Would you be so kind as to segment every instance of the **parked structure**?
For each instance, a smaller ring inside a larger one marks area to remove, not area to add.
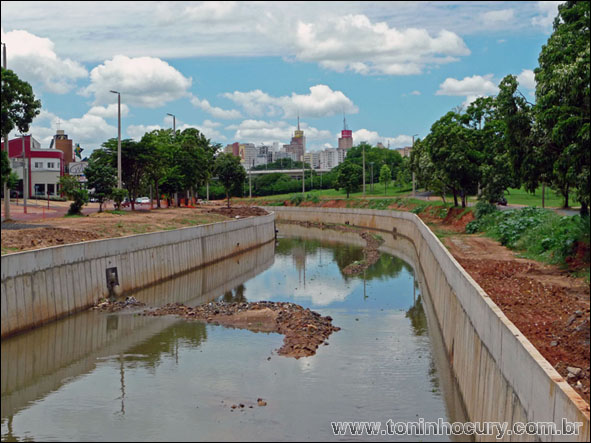
[[[64,151],[53,148],[41,148],[40,142],[30,135],[24,136],[25,162],[28,178],[28,189],[26,190],[28,198],[35,197],[59,196],[59,188],[58,183],[60,178],[65,172]],[[23,191],[24,172],[23,163],[23,138],[20,137],[9,140],[9,150],[8,150],[11,167],[19,177],[19,183],[16,190],[22,195]],[[4,146],[2,142],[2,150]]]

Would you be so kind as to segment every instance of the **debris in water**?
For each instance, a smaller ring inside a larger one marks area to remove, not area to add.
[[[315,355],[317,348],[326,341],[331,334],[341,329],[332,325],[332,318],[322,316],[315,312],[293,303],[260,301],[248,303],[230,303],[218,302],[197,306],[193,308],[178,303],[166,305],[156,309],[144,311],[143,315],[150,316],[176,315],[186,319],[192,319],[225,326],[247,329],[259,332],[275,332],[285,335],[283,345],[278,351],[279,355],[297,358]]]

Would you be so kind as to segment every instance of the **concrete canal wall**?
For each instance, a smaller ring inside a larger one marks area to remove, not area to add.
[[[146,317],[123,313],[107,314],[97,311],[88,311],[45,325],[25,334],[20,334],[2,343],[0,363],[1,411],[3,420],[15,415],[23,408],[57,390],[69,380],[91,372],[102,359],[117,356],[134,346],[162,333],[171,325],[182,320],[169,317]],[[270,242],[255,249],[186,273],[179,277],[154,284],[134,292],[134,297],[150,306],[159,306],[167,303],[180,302],[191,306],[212,301],[270,267],[274,260],[274,243]]]
[[[459,386],[470,420],[477,422],[491,421],[506,422],[511,426],[519,422],[555,422],[561,430],[562,419],[583,424],[578,436],[511,435],[504,438],[510,441],[590,441],[589,413],[585,402],[544,358],[452,256],[439,240],[415,214],[404,212],[354,209],[273,207],[278,220],[302,221],[346,224],[379,230],[394,236],[404,236],[414,243],[419,266],[423,274],[432,306],[440,326],[447,354]]]
[[[123,292],[138,289],[220,260],[266,243],[274,239],[274,213],[265,216],[249,218],[174,230],[85,242],[1,256],[1,336],[5,337],[88,308],[100,299],[109,295],[109,285],[116,281]]]

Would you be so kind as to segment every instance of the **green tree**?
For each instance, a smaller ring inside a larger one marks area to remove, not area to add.
[[[109,165],[96,159],[92,154],[84,173],[87,179],[87,189],[94,189],[93,196],[97,198],[99,203],[99,212],[102,212],[102,209],[104,201],[110,198],[113,190],[117,185],[117,173],[116,169]]]
[[[11,171],[8,155],[7,151],[2,151],[1,154],[1,184],[3,188],[5,186],[4,185],[7,181]]]
[[[32,87],[26,82],[22,80],[12,71],[1,68],[1,113],[2,135],[8,135],[13,129],[17,129],[21,133],[27,133],[31,123],[35,117],[39,114],[41,106],[41,102],[35,99]]]
[[[590,125],[590,2],[568,1],[558,7],[558,15],[554,21],[554,29],[546,44],[542,48],[538,59],[539,67],[535,69],[536,89],[536,118],[541,130],[541,145],[544,163],[552,165],[552,181],[565,198],[564,206],[568,206],[569,190],[575,187],[578,200],[581,204],[581,214],[587,215],[590,202],[589,186],[590,148],[589,139]]]
[[[344,189],[346,193],[348,199],[351,193],[358,189],[362,181],[362,173],[363,175],[362,167],[352,162],[344,162],[336,168],[338,169],[335,185],[335,190]]]
[[[215,162],[214,172],[223,186],[225,191],[227,202],[227,207],[230,208],[230,196],[232,192],[240,191],[243,183],[246,177],[246,172],[240,163],[240,159],[232,154],[226,153],[220,153],[216,159]]]
[[[147,178],[154,186],[157,202],[157,207],[160,208],[161,206],[160,198],[161,194],[160,186],[163,181],[172,160],[168,153],[172,150],[175,143],[173,131],[170,129],[161,129],[145,133],[141,141],[147,149],[149,159],[146,170]]]
[[[121,205],[123,201],[128,195],[128,191],[125,189],[118,188],[114,188],[111,192],[111,197],[115,203],[116,208],[119,210],[121,209]]]
[[[180,166],[180,173],[182,176],[182,186],[185,191],[191,191],[194,198],[194,190],[205,184],[209,178],[211,171],[210,163],[213,158],[212,151],[215,152],[212,148],[211,142],[198,130],[194,128],[187,128],[179,134],[178,141],[180,148],[177,160]]]
[[[142,188],[143,180],[146,176],[152,153],[150,147],[144,143],[135,141],[130,139],[126,139],[121,141],[121,158],[122,180],[124,188],[127,189],[131,204],[132,211],[135,209],[135,199],[139,196],[138,193]],[[97,161],[109,165],[114,168],[117,168],[117,138],[112,138],[102,144],[102,149],[93,152]]]
[[[386,195],[387,187],[391,180],[391,173],[390,169],[387,165],[383,165],[380,170],[379,181],[380,183],[384,185],[384,195]]]
[[[23,134],[29,131],[30,125],[35,117],[39,114],[41,106],[41,102],[35,98],[32,87],[26,82],[22,80],[11,70],[7,70],[1,67],[1,134],[6,141],[8,135],[14,128]],[[2,157],[2,188],[7,181],[10,174],[10,165],[8,161],[8,154],[6,154],[6,164],[3,152]],[[9,187],[7,185],[5,198],[9,198]],[[9,217],[9,207],[7,203],[7,212],[6,216]],[[8,151],[8,146],[5,146],[3,150]]]
[[[492,97],[480,97],[471,103],[463,116],[463,121],[469,132],[470,142],[474,149],[480,152],[481,158],[479,169],[479,177],[480,193],[479,198],[495,204],[504,194],[506,189],[512,186],[517,186],[511,166],[511,161],[505,137],[506,124],[499,116],[496,99]],[[501,91],[504,85],[501,81]]]
[[[428,152],[427,147],[432,137],[430,133],[424,140],[419,139],[415,140],[415,144],[410,156],[410,164],[411,172],[414,172],[417,181],[418,187],[427,189],[435,193],[441,197],[444,203],[447,202],[445,198],[447,189],[442,171],[434,165]]]
[[[69,200],[73,200],[68,211],[68,215],[81,215],[81,208],[87,203],[89,198],[87,190],[82,188],[77,178],[69,175],[60,176],[59,184],[61,191]]]
[[[467,195],[476,193],[479,177],[479,168],[481,161],[481,154],[475,147],[468,129],[462,124],[462,116],[454,111],[450,111],[432,125],[428,142],[426,146],[433,165],[438,169],[448,189],[453,193],[454,205],[458,207],[458,197],[461,197],[462,208],[466,206]]]
[[[547,170],[543,170],[546,163],[536,148],[535,134],[533,130],[534,124],[534,116],[532,106],[519,91],[517,77],[513,75],[508,75],[499,83],[499,92],[495,101],[497,111],[496,115],[501,125],[499,140],[503,139],[504,151],[509,158],[512,167],[504,173],[511,182],[511,187],[519,187],[523,184],[527,191],[534,192],[539,186],[540,180],[544,180],[547,175]]]

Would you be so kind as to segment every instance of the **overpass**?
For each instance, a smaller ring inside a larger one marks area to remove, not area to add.
[[[293,178],[298,178],[302,176],[302,168],[298,169],[282,169],[278,170],[276,169],[270,170],[265,169],[261,170],[253,170],[247,171],[247,174],[256,175],[263,175],[267,174],[280,173],[288,175]],[[310,171],[314,171],[317,174],[322,174],[327,173],[331,171],[331,169],[312,169],[306,168],[305,171],[306,175],[310,175]]]

